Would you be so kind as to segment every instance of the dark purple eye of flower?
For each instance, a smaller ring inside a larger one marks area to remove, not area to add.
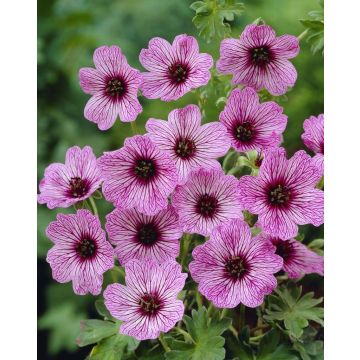
[[[194,153],[196,149],[196,145],[195,144],[192,140],[184,138],[179,138],[175,146],[175,151],[177,155],[183,159],[187,159],[191,157]]]
[[[154,177],[156,172],[156,168],[154,162],[151,160],[143,159],[141,159],[136,162],[135,171],[135,173],[137,177],[143,180],[149,180]]]
[[[76,250],[77,254],[81,256],[83,258],[90,258],[94,256],[96,252],[96,245],[94,241],[88,238],[84,238],[84,239],[80,241],[77,245]]]
[[[145,314],[152,315],[156,313],[159,310],[160,306],[161,305],[156,296],[151,295],[147,293],[145,293],[140,299],[139,304],[144,312]]]
[[[125,83],[121,79],[117,78],[113,78],[113,79],[108,80],[105,91],[106,91],[106,93],[112,97],[119,96],[123,95],[126,89]]]
[[[216,198],[213,196],[206,194],[200,197],[198,201],[196,206],[197,210],[198,213],[205,217],[210,217],[214,215],[217,210],[218,206],[218,202]]]
[[[89,187],[87,181],[83,180],[79,177],[72,177],[70,180],[69,185],[70,183],[70,195],[74,197],[74,198],[78,198],[82,197],[86,195],[89,189]]]
[[[276,244],[276,249],[275,253],[280,256],[285,260],[289,258],[292,255],[293,249],[292,245],[290,241],[286,241],[278,240]]]
[[[243,276],[247,269],[246,268],[246,264],[243,259],[237,256],[232,256],[226,261],[225,265],[225,269],[229,276],[235,279],[239,279]]]
[[[244,122],[244,123],[237,125],[234,129],[234,136],[239,140],[242,142],[247,142],[251,141],[254,135],[254,130],[251,123],[247,122]]]
[[[276,186],[271,188],[269,192],[269,200],[271,204],[278,205],[282,205],[286,204],[289,200],[291,195],[291,191],[285,186],[279,184],[279,185]]]
[[[152,245],[157,241],[159,236],[158,231],[154,224],[150,223],[146,224],[144,224],[139,227],[137,233],[137,237],[140,243],[144,245]]]
[[[182,83],[186,81],[188,77],[189,71],[187,65],[177,63],[169,67],[169,75],[171,79],[174,83]]]
[[[257,48],[255,48],[250,50],[252,62],[259,66],[264,66],[270,62],[271,58],[270,50],[265,46]]]
[[[320,153],[323,154],[324,154],[324,142],[321,142],[320,147]]]

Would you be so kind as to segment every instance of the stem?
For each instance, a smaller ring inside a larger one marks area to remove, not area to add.
[[[310,29],[307,29],[305,30],[297,37],[299,41],[303,39],[307,34],[309,30]]]
[[[92,197],[91,195],[89,198],[90,205],[91,203],[92,210],[94,214],[94,215],[98,216],[98,212],[96,204],[93,198]]]
[[[235,326],[231,325],[230,324],[229,329],[233,334],[237,339],[238,337],[238,331],[233,327]]]
[[[191,242],[191,234],[185,234],[183,238],[183,244],[181,258],[181,263],[182,267],[184,267],[188,253],[190,244]]]
[[[130,122],[131,128],[133,135],[139,134],[138,133],[138,131],[135,121],[131,121],[133,122]]]
[[[225,307],[221,312],[220,316],[220,320],[224,318],[226,315],[228,311],[227,307],[226,309]]]
[[[158,338],[159,341],[164,349],[165,352],[169,352],[170,350],[170,349],[163,335],[163,333],[160,333],[160,334]]]
[[[183,335],[185,340],[186,341],[191,343],[195,343],[193,339],[189,333],[182,329],[178,327],[173,328],[179,333]]]
[[[245,325],[245,308],[244,304],[241,303],[240,305],[239,322],[239,331],[241,331],[243,326]]]
[[[201,296],[198,290],[195,291],[195,296],[198,308],[199,310],[202,307],[203,303]]]
[[[213,303],[211,301],[210,304],[208,308],[208,315],[210,316],[213,312],[215,308],[214,307]]]

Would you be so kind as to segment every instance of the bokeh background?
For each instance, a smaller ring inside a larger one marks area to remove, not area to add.
[[[159,36],[171,41],[177,35],[183,33],[197,36],[197,31],[191,22],[194,12],[189,7],[193,0],[75,0],[39,0],[38,5],[38,181],[42,178],[46,166],[52,162],[63,162],[66,149],[74,145],[91,145],[98,157],[104,151],[119,148],[126,137],[131,135],[130,125],[117,121],[113,128],[105,132],[99,131],[96,125],[86,120],[83,115],[83,109],[88,97],[81,90],[78,83],[78,71],[80,67],[93,66],[92,53],[98,46],[115,44],[121,47],[131,66],[142,69],[137,56],[152,37]],[[50,268],[45,260],[46,254],[51,245],[44,232],[48,223],[55,219],[57,212],[69,213],[72,209],[49,210],[44,206],[38,206],[38,314],[39,320],[38,359],[84,359],[91,348],[79,349],[75,343],[81,318],[97,317],[93,304],[95,299],[91,296],[76,296],[72,291],[70,284],[58,284],[52,280]],[[284,135],[284,144],[290,154],[304,147],[300,138],[303,120],[313,114],[323,113],[323,58],[321,54],[312,55],[308,44],[302,41],[300,55],[293,61],[298,71],[298,80],[295,86],[287,95],[287,100],[281,103],[288,118],[288,125]],[[317,0],[244,0],[246,10],[232,25],[232,37],[238,37],[245,25],[261,17],[280,34],[286,33],[298,35],[305,29],[298,20],[307,17],[307,13],[319,7]],[[149,100],[139,97],[144,109],[136,121],[141,132],[144,132],[144,124],[149,117],[166,119],[170,110],[197,102],[195,95],[190,93],[175,102],[165,103],[158,100]],[[216,121],[221,109],[215,106],[215,98],[205,104],[205,121]],[[219,42],[215,40],[207,44],[199,38],[201,52],[209,52],[216,61],[219,57]],[[302,231],[306,234],[305,242],[322,236],[322,228],[303,227]],[[322,294],[322,283],[319,278],[309,276],[304,284]],[[102,200],[98,204],[102,214],[111,210],[111,205]]]

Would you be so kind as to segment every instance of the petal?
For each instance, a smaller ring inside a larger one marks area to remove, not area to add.
[[[93,60],[97,70],[106,76],[115,77],[121,73],[123,67],[127,65],[126,57],[122,53],[120,47],[112,45],[111,47],[105,46],[100,47],[96,49],[94,53]]]
[[[149,71],[156,72],[160,72],[167,71],[168,67],[172,64],[174,60],[174,56],[172,46],[165,40],[156,36],[155,38],[151,39],[149,43],[148,49],[142,49],[139,56],[139,60],[143,67]]]
[[[104,90],[106,80],[105,76],[101,72],[96,69],[92,68],[81,68],[79,72],[79,75],[80,85],[83,91],[88,94],[93,95],[98,92]]]
[[[275,38],[272,43],[271,47],[271,51],[277,56],[287,58],[287,59],[296,57],[298,54],[300,50],[299,41],[297,37],[290,35],[282,35],[282,36]]]

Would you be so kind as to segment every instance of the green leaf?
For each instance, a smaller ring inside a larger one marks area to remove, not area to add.
[[[119,323],[117,323],[95,319],[90,319],[86,320],[82,320],[80,323],[80,333],[75,342],[81,347],[91,344],[96,343],[105,338],[109,337],[118,333],[119,327]]]
[[[229,36],[231,32],[231,28],[228,22],[234,21],[236,15],[240,15],[244,9],[244,4],[235,0],[206,0],[202,1],[196,1],[189,7],[194,10],[196,14],[192,21],[199,31],[199,35],[203,37],[208,43],[215,37],[222,39]]]
[[[202,307],[199,311],[193,310],[192,313],[192,318],[186,315],[184,316],[183,320],[189,334],[193,340],[193,343],[176,340],[171,341],[170,345],[171,351],[165,354],[167,360],[204,360],[223,360],[225,357],[225,351],[224,347],[225,339],[220,336],[231,324],[231,319],[226,318],[220,319],[217,314],[212,318],[210,318],[205,307]]]
[[[286,329],[288,330],[290,337],[298,339],[302,336],[304,328],[308,326],[310,320],[323,325],[323,317],[324,313],[322,307],[317,307],[323,300],[322,298],[316,299],[314,297],[314,293],[310,292],[301,297],[301,287],[292,286],[288,287],[283,287],[275,291],[276,295],[270,295],[268,299],[269,303],[269,306],[263,318],[269,321],[283,321]]]
[[[313,250],[314,252],[318,253],[318,254],[323,256],[324,254],[323,247],[324,249],[324,239],[316,239],[312,241],[308,244],[309,249]]]
[[[252,349],[242,341],[238,341],[233,338],[234,337],[230,337],[226,339],[226,341],[227,347],[232,356],[237,356],[233,360],[237,359],[238,360],[254,360],[254,355]]]
[[[89,360],[117,360],[122,359],[124,355],[127,355],[135,350],[139,346],[139,341],[129,336],[124,335],[120,334],[116,334],[103,340],[97,345],[93,348],[90,355]]]
[[[115,322],[117,321],[110,313],[106,307],[103,299],[99,299],[95,301],[95,307],[98,313],[106,319],[108,320],[112,320]]]

